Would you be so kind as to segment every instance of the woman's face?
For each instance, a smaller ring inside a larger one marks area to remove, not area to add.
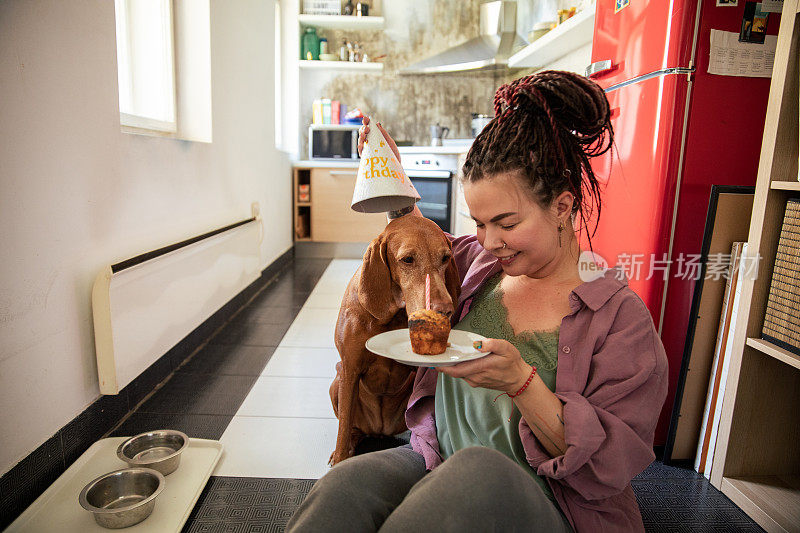
[[[541,278],[554,272],[560,257],[558,242],[558,220],[555,215],[537,204],[516,175],[505,173],[464,184],[465,199],[472,217],[477,222],[477,238],[481,245],[499,259],[505,273],[511,276],[525,275],[536,278]]]

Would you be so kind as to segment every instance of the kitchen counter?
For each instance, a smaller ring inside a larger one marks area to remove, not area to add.
[[[445,140],[444,146],[406,146],[398,147],[401,157],[405,154],[438,154],[445,155],[452,154],[457,155],[465,153],[470,149],[473,139],[454,139],[449,141]],[[357,169],[359,166],[359,160],[354,161],[348,160],[344,161],[338,160],[297,160],[292,162],[293,168],[328,168]]]
[[[464,140],[455,140],[451,143],[446,143],[442,146],[408,146],[398,147],[400,154],[417,154],[421,153],[430,154],[459,154],[467,152],[470,148],[472,144],[473,139],[468,139]]]

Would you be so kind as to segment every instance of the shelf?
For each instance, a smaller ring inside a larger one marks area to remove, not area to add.
[[[301,69],[318,70],[345,70],[358,71],[379,72],[383,70],[383,64],[376,62],[366,62],[332,61],[310,60],[299,60],[299,66]]]
[[[800,356],[797,355],[766,340],[754,338],[749,338],[745,341],[747,345],[765,354],[770,356],[798,369],[800,369]]]
[[[772,181],[770,185],[770,189],[796,191],[800,192],[800,182],[794,181]]]
[[[297,201],[296,206],[301,207],[310,207],[312,203],[308,202],[298,202]]]
[[[520,68],[536,68],[544,66],[592,42],[594,29],[595,11],[596,7],[592,5],[567,20],[509,58],[509,67]]]
[[[767,531],[797,531],[797,524],[800,524],[800,476],[759,476],[732,478],[723,477],[721,488],[723,493]]]
[[[301,25],[334,30],[378,30],[383,29],[385,22],[384,17],[378,16],[369,16],[365,17],[342,15],[315,15],[301,14],[297,17]]]
[[[300,237],[295,237],[294,240],[296,242],[310,242],[313,240],[309,237],[299,238]]]

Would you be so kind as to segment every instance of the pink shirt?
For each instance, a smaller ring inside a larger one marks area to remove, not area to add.
[[[561,322],[555,393],[564,406],[566,453],[552,459],[539,442],[523,418],[519,425],[519,434],[530,465],[547,480],[563,512],[578,533],[645,531],[630,481],[654,460],[653,441],[656,423],[667,393],[667,358],[649,313],[642,301],[628,286],[623,274],[612,268],[602,277],[576,287],[569,296],[571,311]],[[429,470],[441,464],[435,421],[434,406],[437,371],[421,367],[418,371],[406,413],[412,447],[424,457]],[[462,292],[453,320],[456,324],[467,314],[474,296],[482,284],[501,269],[495,257],[484,249],[474,235],[452,239],[453,251],[462,281]]]

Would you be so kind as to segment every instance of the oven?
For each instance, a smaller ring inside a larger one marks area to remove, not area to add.
[[[455,195],[454,182],[458,166],[458,157],[456,153],[448,154],[425,152],[423,147],[401,147],[403,167],[410,180],[422,198],[416,203],[423,215],[436,223],[444,231],[452,234],[454,230],[454,199]]]
[[[448,233],[452,233],[452,227],[453,215],[452,211],[453,183],[453,173],[443,170],[434,171],[414,170],[406,170],[406,174],[420,195],[421,199],[417,203],[422,215],[436,223],[442,230]]]

